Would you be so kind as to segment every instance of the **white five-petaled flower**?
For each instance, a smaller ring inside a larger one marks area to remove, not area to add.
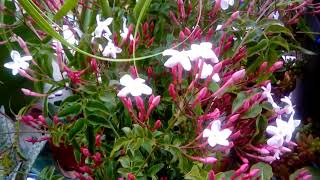
[[[221,9],[226,10],[230,7],[228,6],[233,6],[234,4],[234,0],[221,0],[221,5],[220,3]]]
[[[148,86],[145,84],[145,80],[140,78],[133,79],[130,75],[126,74],[127,75],[122,76],[120,80],[120,84],[126,87],[122,88],[118,93],[117,96],[122,97],[124,97],[130,94],[133,96],[139,96],[143,94],[149,95],[152,93],[152,89]]]
[[[219,61],[216,55],[212,49],[212,43],[208,42],[203,42],[198,45],[199,44],[192,44],[191,46],[191,50],[187,51],[191,61],[193,61],[200,57],[205,58],[203,59],[208,59],[212,60],[213,63],[218,63]]]
[[[191,69],[191,63],[189,58],[188,53],[187,51],[179,51],[172,49],[168,49],[162,52],[163,56],[171,56],[165,63],[164,65],[169,68],[171,68],[178,64],[181,64],[183,68],[187,71],[190,71]]]
[[[271,91],[271,83],[269,83],[265,86],[267,87],[262,87],[263,91],[262,96],[268,99],[267,100],[267,101],[272,104],[273,108],[277,110],[281,108],[274,102]]]
[[[110,57],[110,56],[115,59],[116,58],[116,54],[119,53],[123,52],[122,51],[122,49],[116,46],[110,41],[109,41],[107,45],[104,49],[102,53],[102,55],[106,57]],[[101,49],[101,46],[100,47]]]
[[[286,112],[286,114],[289,114],[293,113],[294,115],[295,111],[292,104],[290,97],[290,95],[288,96],[283,97],[285,98],[281,98],[281,101],[287,104],[284,108],[285,108]]]
[[[200,68],[202,62],[203,64],[200,78],[202,79],[206,79],[209,75],[210,76],[213,70],[213,69],[212,65],[206,63],[201,61],[200,59],[198,67],[199,66]],[[213,81],[218,82],[220,81],[220,78],[218,74],[216,73],[215,73],[212,78]],[[199,75],[198,73],[197,76]]]
[[[123,30],[121,31],[120,29],[120,36],[123,38],[121,39],[126,39],[128,35],[129,31],[130,30],[126,27],[126,23],[127,19],[125,17],[121,18],[123,19]],[[133,41],[133,36],[131,33],[129,37],[131,41],[132,39]]]
[[[278,117],[276,120],[276,126],[268,126],[266,130],[268,134],[274,135],[269,139],[267,140],[267,144],[270,146],[277,147],[277,148],[282,146],[284,142],[289,142],[291,139],[293,131],[294,133],[295,128],[299,126],[300,122],[300,120],[295,120],[293,119],[293,115],[291,115],[288,121],[289,122],[284,121],[280,118]]]
[[[211,147],[213,147],[218,144],[219,145],[227,146],[229,145],[229,141],[226,139],[231,135],[232,131],[228,129],[225,129],[221,130],[221,121],[219,120],[217,120],[213,122],[210,128],[211,129],[205,129],[203,132],[203,137],[208,137],[208,142]]]
[[[12,52],[11,50],[11,54],[10,54],[13,61],[14,62],[9,62],[4,64],[4,67],[11,69],[12,69],[12,74],[14,75],[18,74],[18,70],[20,69],[24,69],[24,70],[28,69],[29,65],[29,63],[25,61],[30,61],[32,58],[32,56],[25,56],[21,57],[18,51],[13,50]]]
[[[100,38],[103,34],[103,32],[104,30],[107,35],[107,37],[111,36],[112,34],[108,26],[112,23],[113,19],[114,18],[107,18],[106,20],[102,21],[101,22],[100,17],[99,13],[96,17],[96,19],[97,25],[95,29],[94,34],[96,38]]]

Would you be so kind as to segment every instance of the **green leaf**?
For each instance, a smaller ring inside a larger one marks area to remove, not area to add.
[[[270,43],[273,44],[275,44],[281,46],[287,50],[288,52],[289,50],[289,46],[287,40],[280,36],[274,36],[276,37],[272,37],[270,40]]]
[[[112,14],[112,10],[109,4],[109,0],[98,0],[99,5],[100,4],[102,11],[103,16],[106,17],[110,17]]]
[[[261,170],[260,171],[257,176],[260,176],[260,179],[263,180],[270,180],[273,176],[272,167],[268,164],[260,162],[258,163],[253,165],[250,170],[257,169]]]
[[[164,163],[158,163],[160,164],[156,164],[152,166],[148,169],[147,174],[150,176],[156,175],[156,173],[157,173],[164,167]]]
[[[293,38],[294,38],[290,30],[283,26],[283,25],[278,24],[274,24],[269,26],[265,29],[266,34],[267,33],[283,33]]]
[[[261,116],[256,119],[256,130],[253,136],[252,137],[252,143],[255,144],[261,142],[263,138],[265,133],[265,129],[267,128],[268,123],[267,119],[263,116]]]
[[[88,125],[86,132],[86,137],[88,144],[88,148],[90,151],[90,152],[94,154],[95,152],[95,136],[94,127],[92,125]]]
[[[252,47],[248,48],[247,55],[249,57],[260,52],[261,51],[266,50],[264,49],[268,48],[269,40],[265,39],[262,40],[256,45]]]
[[[219,89],[219,87],[218,83],[217,83],[213,81],[211,81],[211,82],[208,87],[209,87],[209,89],[213,92],[214,92]]]
[[[316,55],[318,54],[314,52],[304,48],[303,47],[292,44],[290,44],[291,47],[300,51],[305,54],[310,55]]]
[[[68,12],[73,9],[78,5],[78,0],[66,0],[63,5],[60,9],[55,15],[53,19],[56,20],[61,20],[59,19],[63,18],[63,16],[67,15]]]
[[[72,114],[76,115],[80,113],[81,109],[81,105],[80,104],[72,103],[70,104],[69,104],[65,106],[59,111],[58,115],[59,117],[66,116]]]
[[[243,104],[247,97],[248,96],[244,93],[246,92],[239,92],[237,95],[237,96],[232,105],[232,113],[236,112]]]
[[[256,117],[262,112],[262,107],[259,105],[257,104],[253,106],[240,118],[244,119],[248,119]]]
[[[117,139],[113,147],[113,149],[110,154],[110,157],[113,157],[114,153],[124,146],[128,144],[129,143],[131,142],[126,138],[122,137],[118,139]]]
[[[80,119],[78,119],[72,127],[68,134],[68,139],[71,140],[74,136],[75,135],[82,130],[85,129],[86,125],[85,121],[87,120],[82,118]]]
[[[216,174],[215,176],[216,180],[224,180],[231,179],[232,175],[233,176],[235,172],[234,170],[229,170],[231,171],[221,172]]]
[[[130,168],[130,162],[131,162],[129,157],[128,156],[124,156],[124,157],[119,158],[119,161],[122,167],[125,168]]]
[[[80,146],[74,138],[72,141],[72,145],[74,149],[74,153],[75,159],[78,163],[81,161],[81,157]]]
[[[139,0],[136,4],[133,10],[134,15],[136,19],[138,19],[140,15],[141,18],[141,22],[143,19],[145,14],[148,7],[150,6],[151,0]]]
[[[111,122],[100,116],[96,115],[92,115],[94,114],[90,115],[87,117],[88,121],[91,125],[97,125],[109,128],[111,128],[110,125]]]

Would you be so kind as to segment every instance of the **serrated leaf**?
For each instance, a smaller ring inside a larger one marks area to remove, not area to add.
[[[156,175],[156,173],[157,173],[164,167],[164,163],[158,163],[160,164],[156,164],[152,166],[148,169],[147,174],[150,176]]]
[[[256,117],[262,112],[262,107],[259,105],[257,104],[253,106],[240,118],[244,119],[248,119]]]
[[[78,5],[78,0],[66,0],[60,9],[55,15],[53,19],[56,20],[61,20],[59,19],[63,18],[63,16],[67,15],[68,12],[73,9]]]
[[[86,125],[85,121],[87,120],[83,118],[79,119],[78,119],[72,127],[70,131],[68,133],[68,139],[71,140],[74,136],[76,134],[82,130],[85,129]]]
[[[260,171],[257,176],[260,176],[260,179],[263,180],[270,180],[273,176],[272,167],[268,164],[260,162],[258,163],[253,165],[250,169],[251,170],[255,169],[259,169]]]

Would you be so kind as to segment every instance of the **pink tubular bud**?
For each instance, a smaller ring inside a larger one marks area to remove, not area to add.
[[[59,119],[57,115],[56,114],[53,118],[53,121],[56,126],[59,122]]]
[[[145,22],[142,27],[143,35],[146,35],[148,31],[148,26],[149,26],[147,22]]]
[[[153,20],[150,24],[150,29],[149,29],[151,33],[154,31],[154,27],[155,27]]]
[[[208,176],[208,180],[215,180],[215,174],[213,170],[211,170],[210,172],[209,170]]]
[[[38,118],[42,125],[47,126],[47,124],[45,118],[41,115],[39,115]]]
[[[213,28],[210,28],[207,33],[206,38],[205,36],[206,41],[210,41],[210,40],[212,37],[214,32]]]
[[[192,4],[193,3],[189,2],[188,7],[186,14],[187,18],[189,16],[191,12],[193,7],[192,8]]]
[[[240,137],[241,136],[241,132],[239,129],[238,131],[230,135],[229,139],[232,140],[234,140]]]
[[[178,64],[177,66],[178,74],[178,83],[181,84],[183,79],[182,77],[183,75],[183,69],[182,65]]]
[[[80,150],[82,154],[86,157],[87,157],[91,156],[90,151],[86,148],[81,147]]]
[[[34,78],[28,74],[25,70],[21,69],[18,70],[18,71],[21,76],[26,78],[30,80],[30,81],[37,82],[40,80]]]
[[[188,93],[189,92],[193,89],[195,84],[195,80],[193,80],[189,85],[187,89]]]
[[[93,59],[93,57],[90,61],[91,69],[92,67],[93,72],[97,73],[98,71],[98,67],[96,59]]]
[[[130,73],[134,79],[138,77],[137,73],[137,69],[135,67],[131,66],[130,69]]]
[[[135,99],[137,107],[142,114],[145,115],[146,112],[143,99],[139,96],[136,96]]]
[[[192,159],[203,163],[206,164],[212,164],[216,162],[218,160],[216,158],[212,157],[208,157],[204,158],[200,157],[191,157]]]
[[[21,91],[22,91],[24,95],[28,96],[39,97],[45,97],[48,95],[46,94],[42,94],[34,92],[28,89],[22,88],[21,87]]]
[[[185,35],[183,31],[180,31],[179,35],[180,41],[181,42],[183,42],[185,38]]]
[[[220,111],[217,107],[214,111],[209,113],[205,115],[200,116],[199,119],[203,120],[216,119],[220,116]]]
[[[178,8],[180,15],[180,16],[183,20],[186,16],[184,7],[184,3],[183,0],[178,0]]]
[[[222,67],[222,62],[218,62],[220,63],[215,64],[213,68],[213,72],[215,73],[219,73]]]
[[[230,25],[234,20],[238,18],[240,13],[238,12],[240,11],[235,11],[237,12],[234,12],[231,16],[221,28],[221,30],[222,30]]]
[[[192,107],[192,109],[204,98],[207,92],[207,87],[202,88],[199,92],[198,95],[194,101],[191,107]]]
[[[312,180],[312,178],[313,180],[312,175],[307,175],[305,176],[304,177],[303,175],[302,180]]]
[[[272,72],[271,73],[276,71],[282,68],[283,66],[283,62],[282,61],[278,61],[272,65],[269,69],[268,72]]]
[[[266,70],[266,69],[268,65],[268,63],[267,62],[263,62],[260,66],[258,70],[258,73],[261,73]]]
[[[279,149],[283,152],[291,152],[292,150],[286,147],[283,146]]]
[[[128,179],[129,180],[135,180],[136,179],[134,175],[132,173],[128,173],[127,177]]]
[[[98,148],[99,147],[101,146],[101,142],[102,136],[99,134],[97,134],[95,138],[96,141],[95,144]]]
[[[241,165],[239,169],[237,169],[234,175],[235,177],[239,176],[246,171],[247,171],[248,167],[249,169],[249,164],[245,164]]]
[[[236,72],[232,74],[231,79],[232,77],[232,82],[235,83],[241,80],[245,77],[245,71],[243,68],[242,70],[236,71]]]
[[[61,73],[63,71],[64,67],[62,52],[62,48],[60,42],[57,42],[56,45],[57,62],[59,67]]]
[[[153,43],[155,39],[155,37],[152,37],[149,41],[146,46],[147,46],[148,49]]]
[[[101,154],[102,153],[97,152],[96,154],[92,156],[92,159],[97,163],[101,162],[102,161]]]
[[[177,94],[176,93],[174,84],[171,83],[169,86],[169,94],[174,101],[178,100],[177,99]]]
[[[305,169],[301,171],[300,171],[298,175],[299,177],[303,177],[304,176],[309,175],[309,171]]]
[[[159,96],[155,96],[157,97],[154,97],[151,103],[152,104],[150,105],[155,107],[159,104],[160,100],[161,97]]]
[[[151,106],[152,102],[154,98],[154,95],[151,95],[149,98],[148,102],[148,106]]]
[[[170,10],[169,13],[169,15],[172,21],[177,25],[179,25],[179,23],[174,13]]]
[[[155,123],[154,128],[155,130],[159,129],[162,125],[161,121],[159,120],[158,119]]]
[[[79,167],[79,170],[84,173],[93,174],[91,169],[87,166],[81,166],[83,167]]]
[[[238,121],[238,119],[240,115],[241,114],[235,114],[231,116],[228,120],[228,122],[232,123],[236,121],[237,119]]]

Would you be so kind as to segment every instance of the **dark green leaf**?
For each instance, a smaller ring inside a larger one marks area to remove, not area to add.
[[[86,122],[85,124],[86,119],[80,118],[82,119],[78,119],[72,127],[68,134],[68,139],[71,140],[74,136],[75,135],[82,130],[84,130],[86,126]]]
[[[247,97],[248,96],[244,93],[246,92],[239,92],[237,95],[237,96],[232,105],[232,113],[236,112],[243,104]]]
[[[252,143],[255,144],[261,142],[263,138],[265,133],[265,129],[267,128],[268,123],[267,119],[263,116],[261,116],[256,119],[256,130],[253,136],[252,137]]]
[[[60,110],[58,114],[59,117],[65,116],[73,114],[76,115],[80,113],[81,109],[81,105],[79,104],[73,103],[71,103],[65,106],[61,109]]]
[[[86,134],[86,138],[88,143],[88,148],[90,151],[90,152],[94,154],[95,152],[95,136],[94,127],[92,125],[88,125],[86,132],[85,130]]]
[[[262,109],[260,105],[257,104],[253,106],[240,118],[244,119],[248,119],[256,117],[262,112]]]
[[[97,125],[105,127],[110,128],[110,122],[111,124],[110,120],[108,123],[108,120],[100,116],[96,115],[89,115],[87,118],[89,123],[92,125]]]
[[[270,43],[273,44],[275,44],[281,46],[287,50],[288,52],[289,50],[289,46],[287,40],[280,36],[274,36],[276,37],[272,37],[270,40]]]
[[[283,25],[278,24],[274,24],[269,26],[265,29],[266,34],[267,33],[283,33],[293,38],[293,36],[290,30],[283,26]]]
[[[261,51],[266,50],[264,49],[268,48],[268,43],[270,42],[266,39],[261,40],[257,45],[256,45],[252,47],[248,48],[247,55],[249,57],[260,52]]]
[[[150,176],[156,175],[156,173],[158,173],[164,166],[164,164],[162,163],[158,163],[160,164],[156,164],[152,166],[148,169],[147,174]]]

